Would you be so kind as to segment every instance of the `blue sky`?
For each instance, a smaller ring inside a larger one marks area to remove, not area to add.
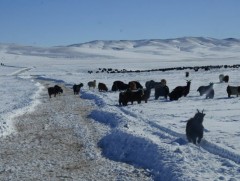
[[[67,45],[77,43],[82,43],[95,40],[128,40],[151,39],[164,39],[190,36],[199,37],[199,36],[217,38],[221,39],[230,37],[235,38],[240,38],[240,0],[0,0],[0,43],[14,43],[26,45],[46,46]]]

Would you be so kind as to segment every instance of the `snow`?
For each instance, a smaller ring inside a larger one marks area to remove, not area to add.
[[[106,158],[121,163],[126,163],[137,168],[142,168],[151,174],[150,180],[240,180],[240,146],[239,141],[240,131],[240,124],[239,97],[234,96],[228,98],[226,90],[227,85],[239,86],[239,69],[229,68],[211,69],[210,71],[200,70],[196,72],[194,70],[170,71],[163,72],[157,71],[134,73],[95,73],[101,68],[136,70],[148,70],[161,68],[187,66],[226,65],[239,64],[240,54],[240,41],[233,39],[218,40],[211,38],[200,38],[188,37],[179,39],[163,40],[113,41],[97,41],[63,47],[42,48],[38,47],[26,47],[18,45],[0,45],[0,59],[5,65],[0,67],[0,79],[1,83],[0,92],[2,96],[1,101],[0,133],[3,139],[5,135],[16,134],[12,119],[34,110],[35,106],[42,103],[40,97],[44,89],[38,81],[48,81],[50,86],[57,84],[63,84],[70,88],[74,84],[83,83],[85,87],[81,88],[80,98],[91,103],[94,108],[88,116],[102,131],[98,138],[98,145],[102,151],[102,155]],[[166,79],[170,90],[179,85],[186,85],[185,71],[189,71],[192,82],[189,95],[177,101],[170,101],[163,98],[155,100],[153,89],[148,103],[135,104],[124,107],[118,106],[118,98],[119,92],[101,92],[87,88],[87,82],[94,80],[105,83],[110,90],[114,80],[120,80],[126,83],[133,80],[139,81],[144,87],[146,81]],[[203,140],[199,146],[187,142],[185,135],[186,121],[196,113],[197,109],[206,113],[203,123],[205,128]],[[208,85],[210,81],[214,83],[215,94],[214,99],[206,99],[197,92],[197,88],[202,85]],[[219,83],[218,74],[229,75],[230,79],[229,83]],[[94,159],[94,154],[91,150],[92,145],[89,145],[89,155]],[[78,139],[90,139],[81,134]],[[78,133],[79,127],[74,130]],[[88,71],[94,71],[90,75]]]

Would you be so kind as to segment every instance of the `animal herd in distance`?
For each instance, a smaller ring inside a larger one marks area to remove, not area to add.
[[[159,83],[152,80],[145,82],[145,88],[137,81],[131,81],[127,84],[121,81],[114,81],[112,87],[111,91],[120,91],[119,95],[119,99],[118,101],[120,106],[127,106],[130,101],[131,105],[135,101],[140,104],[142,100],[143,101],[147,102],[150,96],[152,88],[155,90],[155,101],[161,96],[165,98],[166,100],[168,96],[170,101],[175,101],[182,97],[186,97],[189,93],[191,85],[191,80],[187,80],[186,85],[184,86],[177,86],[170,92],[165,79],[162,79]],[[197,112],[191,119],[187,120],[186,128],[185,133],[186,131],[186,136],[188,141],[194,144],[200,144],[203,137],[204,130],[203,121],[205,114],[203,109],[201,113],[198,109]],[[211,81],[208,85],[204,86],[200,86],[197,90],[201,96],[205,94],[207,99],[214,99],[214,93],[213,84]],[[240,93],[240,86],[230,86],[228,85],[226,90],[229,98],[232,94],[237,96],[237,98]],[[48,88],[49,99],[53,94],[55,98],[55,96],[64,92],[61,87],[57,85],[53,87]],[[74,95],[80,95],[80,89],[85,85],[82,83],[78,84],[74,84],[72,88]],[[98,86],[99,92],[107,92],[108,90],[107,85],[99,81]],[[229,79],[228,75],[219,74],[219,82],[221,83],[225,82],[228,83]],[[96,79],[87,83],[89,89],[96,89]],[[185,76],[187,77],[189,76],[189,72],[185,72]]]

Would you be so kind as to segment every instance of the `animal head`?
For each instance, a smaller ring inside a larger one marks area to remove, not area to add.
[[[167,83],[166,79],[161,79],[161,83],[162,85],[166,85]]]
[[[197,113],[195,114],[194,119],[200,123],[204,122],[203,121],[203,119],[205,115],[203,112],[205,111],[203,109],[201,113],[197,108]]]
[[[186,80],[187,85],[188,84],[191,84],[191,80]]]
[[[212,82],[210,82],[209,85],[211,88],[213,87],[214,83]]]

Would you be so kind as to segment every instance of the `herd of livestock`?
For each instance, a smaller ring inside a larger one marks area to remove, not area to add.
[[[186,86],[177,86],[170,92],[165,79],[162,79],[159,83],[152,80],[145,82],[145,88],[137,81],[132,81],[127,84],[121,81],[114,81],[112,87],[111,91],[119,91],[119,99],[118,101],[120,106],[126,106],[129,102],[133,104],[134,100],[141,104],[141,100],[147,102],[150,96],[152,88],[155,90],[155,101],[161,96],[167,98],[171,101],[173,100],[177,100],[181,97],[186,97],[189,93],[191,84],[191,80],[187,80]],[[200,143],[203,136],[204,128],[202,124],[205,114],[203,111],[201,113],[198,109],[197,112],[191,119],[187,120],[186,129],[186,136],[188,141],[194,143],[192,144]],[[205,94],[206,95],[206,99],[210,99],[214,98],[214,94],[213,83],[208,84],[210,85],[204,86],[200,86],[197,90],[201,96]],[[229,86],[228,84],[226,91],[229,98],[232,94],[238,96],[240,93],[240,86]],[[53,87],[48,88],[49,99],[53,94],[55,98],[57,94],[64,93],[61,87],[57,85]],[[84,86],[82,82],[79,84],[75,84],[72,86],[74,95],[79,95],[80,89]],[[103,83],[99,82],[97,87],[100,92],[102,91],[107,92],[108,90],[107,86]],[[229,82],[229,76],[227,75],[219,74],[219,82]],[[96,80],[87,83],[89,89],[93,88],[94,90],[96,87]],[[188,72],[185,73],[187,78],[189,76]]]
[[[152,88],[155,92],[154,96],[156,101],[160,96],[166,98],[167,100],[168,96],[170,101],[177,100],[182,97],[186,97],[189,93],[191,85],[191,80],[187,80],[186,85],[184,86],[177,86],[170,92],[165,79],[163,79],[159,82],[155,82],[154,80],[147,81],[145,84],[145,88],[137,81],[131,81],[127,84],[121,81],[114,81],[112,87],[111,91],[120,91],[119,96],[119,105],[126,106],[129,102],[133,104],[134,101],[141,103],[141,101],[147,102],[150,96]],[[214,98],[214,94],[213,83],[209,83],[211,84],[204,86],[200,86],[197,90],[201,96],[205,94],[206,95],[206,99],[210,99]],[[89,89],[94,88],[92,89],[98,88],[100,92],[104,91],[106,92],[109,90],[106,85],[106,84],[99,82],[97,87],[96,82],[96,80],[87,83]],[[229,98],[232,94],[238,96],[240,93],[240,86],[230,86],[228,85],[226,90]],[[55,96],[63,91],[61,87],[57,85],[53,86],[48,88],[49,99],[53,94]],[[83,83],[78,84],[73,84],[73,90],[74,94],[78,95],[80,91],[81,87],[83,87]],[[227,75],[219,74],[219,82],[229,82],[229,76]],[[190,74],[186,71],[186,78]]]

